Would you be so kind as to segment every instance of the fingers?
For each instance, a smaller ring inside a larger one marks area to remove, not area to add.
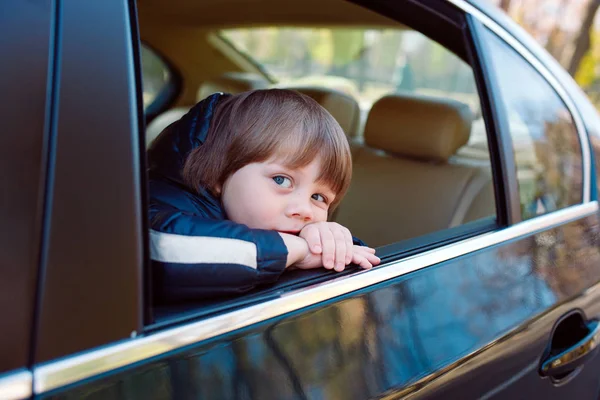
[[[325,268],[334,270],[340,272],[344,270],[346,265],[350,264],[352,261],[353,246],[352,237],[348,229],[336,223],[327,223],[319,225],[319,229],[324,250],[323,251],[323,261]]]
[[[352,262],[353,246],[353,239],[351,234],[349,230],[346,228],[342,226],[342,231],[344,235],[346,244],[346,249],[345,262],[346,266]]]
[[[360,266],[360,267],[364,269],[368,269],[372,268],[373,265],[366,258],[360,254],[357,253],[353,255],[353,263]]]
[[[341,229],[333,229],[333,234],[335,242],[335,265],[334,269],[339,272],[343,271],[345,267],[348,263],[346,263],[347,246],[346,241],[346,237]]]
[[[375,250],[364,246],[360,248],[362,249],[360,250],[365,251],[365,258],[374,266],[380,264],[381,261],[379,257],[374,254]],[[369,249],[371,249],[370,250],[366,250]]]
[[[367,247],[354,245],[354,249],[353,258],[353,263],[354,263],[365,269],[369,269],[373,267],[372,266],[380,264],[380,259],[374,253],[374,249],[369,248]]]
[[[333,232],[325,226],[326,227],[321,226],[320,233],[322,249],[322,258],[323,266],[327,269],[333,269],[335,266],[336,247],[336,243]]]
[[[314,256],[320,256],[323,267],[330,270],[333,269],[338,272],[343,271],[348,264],[354,263],[366,269],[379,264],[380,260],[375,254],[375,249],[369,247],[354,245],[352,236],[349,230],[340,224],[329,222],[320,222],[308,225],[300,232],[299,236],[306,240],[310,252]]]
[[[306,232],[302,237],[306,240],[310,251],[314,254],[321,254],[322,250],[321,241],[321,236],[319,228],[315,226],[308,226]]]

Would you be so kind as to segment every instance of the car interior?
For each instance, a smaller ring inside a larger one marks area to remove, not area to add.
[[[384,260],[398,257],[399,252],[439,241],[439,233],[483,221],[490,227],[496,223],[495,195],[487,137],[474,73],[463,51],[451,50],[408,25],[391,19],[356,4],[341,0],[298,1],[175,0],[167,4],[158,0],[142,0],[137,4],[141,42],[147,146],[169,125],[180,118],[197,102],[216,92],[237,93],[260,88],[283,87],[299,91],[313,98],[333,115],[347,135],[353,155],[353,176],[350,190],[329,219],[348,227],[354,235],[378,250]],[[292,271],[273,288],[251,293],[242,299],[208,302],[210,312],[277,294],[284,290],[331,278],[331,271]],[[328,38],[333,47],[329,66],[316,61],[309,44],[313,37]],[[275,40],[287,40],[306,50],[303,56],[288,50],[286,58],[261,54]],[[335,65],[336,44],[352,43],[359,36],[363,45],[346,54],[347,65]],[[310,59],[302,72],[286,70],[290,57]],[[389,56],[379,46],[397,39],[396,54]],[[178,307],[178,315],[185,317],[187,312],[197,316],[198,305]],[[174,308],[155,310],[155,320],[160,322],[162,316],[173,315]],[[368,75],[369,69],[375,70],[386,59],[387,73]]]

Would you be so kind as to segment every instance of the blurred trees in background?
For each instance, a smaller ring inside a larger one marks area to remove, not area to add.
[[[600,25],[598,11],[600,4],[600,0],[489,0],[502,9],[526,30],[560,62],[563,66],[575,79],[596,105],[600,109]]]
[[[437,93],[446,96],[456,97],[464,94],[472,97],[475,89],[469,69],[457,58],[440,46],[414,31],[399,29],[380,30],[351,28],[310,29],[296,28],[254,28],[250,29],[229,30],[221,32],[234,46],[261,64],[272,77],[279,82],[318,76],[339,77],[348,80],[345,89],[366,102],[390,91],[398,90]],[[557,59],[600,108],[600,25],[597,21],[600,0],[487,0],[502,9],[528,32]],[[321,84],[321,81],[307,79],[308,83]],[[471,103],[468,97],[461,100]]]
[[[315,85],[328,87],[346,92],[356,98],[366,110],[371,103],[385,94],[396,91],[418,92],[441,97],[452,97],[470,104],[475,110],[479,105],[474,78],[469,65],[446,49],[419,33],[399,26],[399,29],[374,29],[333,27],[329,28],[279,27],[266,27],[223,30],[218,33],[236,48],[262,67],[269,76],[281,86]]]
[[[478,103],[473,77],[470,68],[460,59],[416,31],[401,29],[320,28],[316,29],[279,27],[242,29],[221,31],[221,35],[231,42],[235,47],[256,61],[279,83],[301,83],[330,86],[351,93],[366,107],[377,98],[391,91],[410,91],[455,98],[470,104]],[[536,39],[575,79],[600,110],[600,25],[597,21],[600,0],[487,0],[502,9]]]
[[[471,68],[461,59],[419,33],[399,26],[398,29],[372,29],[333,27],[329,28],[275,27],[244,28],[220,31],[220,35],[258,64],[279,84],[326,86],[343,91],[357,98],[363,108],[368,109],[373,101],[387,93],[397,91],[413,92],[442,97],[451,97],[469,104],[477,114],[479,101]],[[487,0],[502,9],[544,46],[575,79],[600,110],[600,28],[599,17],[600,0]],[[144,105],[149,105],[170,80],[168,68],[153,52],[142,47],[142,59],[144,82]]]

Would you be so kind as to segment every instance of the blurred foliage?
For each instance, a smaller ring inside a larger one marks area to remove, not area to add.
[[[580,86],[585,89],[589,89],[599,78],[597,72],[597,68],[600,64],[600,32],[596,31],[591,34],[591,39],[592,43],[591,48],[584,57],[576,74],[575,79]]]
[[[364,108],[368,108],[373,101],[388,93],[396,91],[411,91],[436,96],[453,98],[468,103],[476,112],[479,105],[473,74],[469,65],[441,46],[415,31],[395,29],[329,28],[271,27],[225,30],[219,33],[238,50],[254,60],[281,86],[306,85],[324,86],[340,90],[356,97]]]
[[[336,67],[341,67],[348,64],[360,56],[359,52],[363,50],[364,42],[364,31],[353,29],[336,29],[330,31],[333,54],[331,64]]]
[[[573,75],[576,81],[584,90],[600,110],[600,27],[597,21],[597,12],[600,5],[600,0],[488,0],[502,9],[553,55],[562,66]]]

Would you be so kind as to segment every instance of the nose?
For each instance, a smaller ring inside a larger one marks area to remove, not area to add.
[[[297,196],[289,202],[286,212],[287,216],[292,218],[299,219],[305,222],[309,222],[313,220],[313,211],[310,199],[299,198],[301,196]]]

